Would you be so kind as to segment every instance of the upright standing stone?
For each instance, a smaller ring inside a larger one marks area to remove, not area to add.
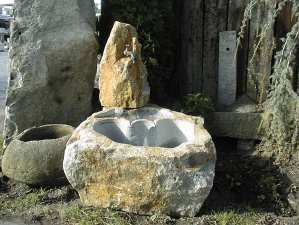
[[[237,89],[237,72],[236,61],[237,41],[236,39],[237,35],[235,31],[220,32],[219,43],[219,64],[218,87],[218,102],[219,106],[228,106],[234,103],[236,99]]]
[[[5,128],[4,133],[7,143],[19,133],[30,127],[53,123],[61,123],[73,125],[77,125],[91,113],[92,107],[92,98],[94,79],[96,71],[97,49],[97,40],[95,36],[95,13],[93,0],[76,1],[70,0],[16,0],[16,17],[12,24],[10,57],[11,61],[11,71],[7,96]]]
[[[138,41],[137,33],[135,28],[128,24],[117,22],[115,22],[109,38],[106,45],[100,65],[100,100],[103,107],[108,107],[136,108],[145,106],[149,100],[150,90],[147,80],[147,70],[141,59],[141,45]]]

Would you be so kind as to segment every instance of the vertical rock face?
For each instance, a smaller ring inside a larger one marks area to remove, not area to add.
[[[77,125],[91,113],[91,102],[94,79],[96,71],[97,41],[95,35],[95,21],[94,4],[92,0],[79,1],[69,0],[16,0],[16,17],[12,25],[10,59],[11,57],[11,71],[7,96],[4,134],[7,143],[17,134],[30,127],[53,123],[63,123],[73,125]]]
[[[115,22],[104,51],[100,66],[100,99],[102,106],[107,107],[137,108],[146,105],[149,99],[150,93],[150,89],[147,80],[147,70],[141,59],[141,45],[138,41],[136,29],[130,25],[118,22]]]

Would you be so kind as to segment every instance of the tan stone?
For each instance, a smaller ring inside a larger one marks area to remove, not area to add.
[[[135,28],[128,24],[117,22],[115,22],[109,38],[106,45],[100,65],[100,99],[102,106],[107,107],[137,108],[146,105],[148,102],[150,94],[150,89],[147,80],[147,70],[141,59],[141,45],[138,41],[137,33]]]

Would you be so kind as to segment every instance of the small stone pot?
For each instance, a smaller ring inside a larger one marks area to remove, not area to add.
[[[47,125],[31,128],[26,130],[16,137],[17,138],[10,143],[4,153],[2,161],[2,170],[4,175],[14,180],[31,185],[54,185],[65,181],[65,176],[63,170],[63,161],[66,144],[75,129],[72,126],[59,124],[55,124],[51,125]]]

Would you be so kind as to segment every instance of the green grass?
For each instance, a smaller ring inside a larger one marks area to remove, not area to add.
[[[10,197],[4,194],[0,196],[0,216],[14,217],[15,216],[22,216],[27,219],[38,218],[43,218],[47,220],[51,220],[54,218],[63,224],[90,225],[129,225],[131,224],[128,219],[121,216],[119,212],[109,210],[99,209],[87,207],[81,207],[76,201],[68,202],[69,203],[62,202],[46,204],[44,201],[46,198],[50,190],[39,189],[27,194],[20,196]]]
[[[16,197],[12,197],[4,195],[0,195],[0,215],[3,214],[13,214],[11,215],[17,214],[21,214],[25,212],[25,211],[33,208],[40,204],[42,204],[42,201],[43,197],[48,193],[42,189],[41,188],[38,192],[29,193],[23,196]]]
[[[260,214],[249,209],[249,210],[245,212],[241,212],[234,210],[230,210],[222,212],[214,212],[212,216],[216,223],[220,225],[254,225],[258,224],[258,221],[261,216]]]
[[[83,225],[130,225],[131,223],[120,215],[118,212],[109,210],[105,210],[97,209],[93,208],[81,207],[77,204],[73,203],[69,204],[64,204],[60,205],[59,213],[59,217],[62,223],[72,224]]]
[[[20,216],[32,223],[38,220],[47,221],[46,224],[80,225],[173,225],[178,224],[191,225],[195,224],[200,225],[262,225],[261,219],[266,215],[250,208],[244,208],[241,210],[233,209],[221,210],[207,213],[201,217],[191,219],[182,218],[178,220],[172,219],[166,216],[161,216],[157,215],[153,216],[140,216],[112,210],[81,206],[78,200],[73,200],[69,202],[58,201],[50,202],[45,201],[47,198],[49,192],[54,190],[34,189],[30,193],[24,194],[21,196],[10,196],[6,194],[0,194],[0,217],[18,217]],[[270,223],[266,223],[267,225],[273,225]]]

